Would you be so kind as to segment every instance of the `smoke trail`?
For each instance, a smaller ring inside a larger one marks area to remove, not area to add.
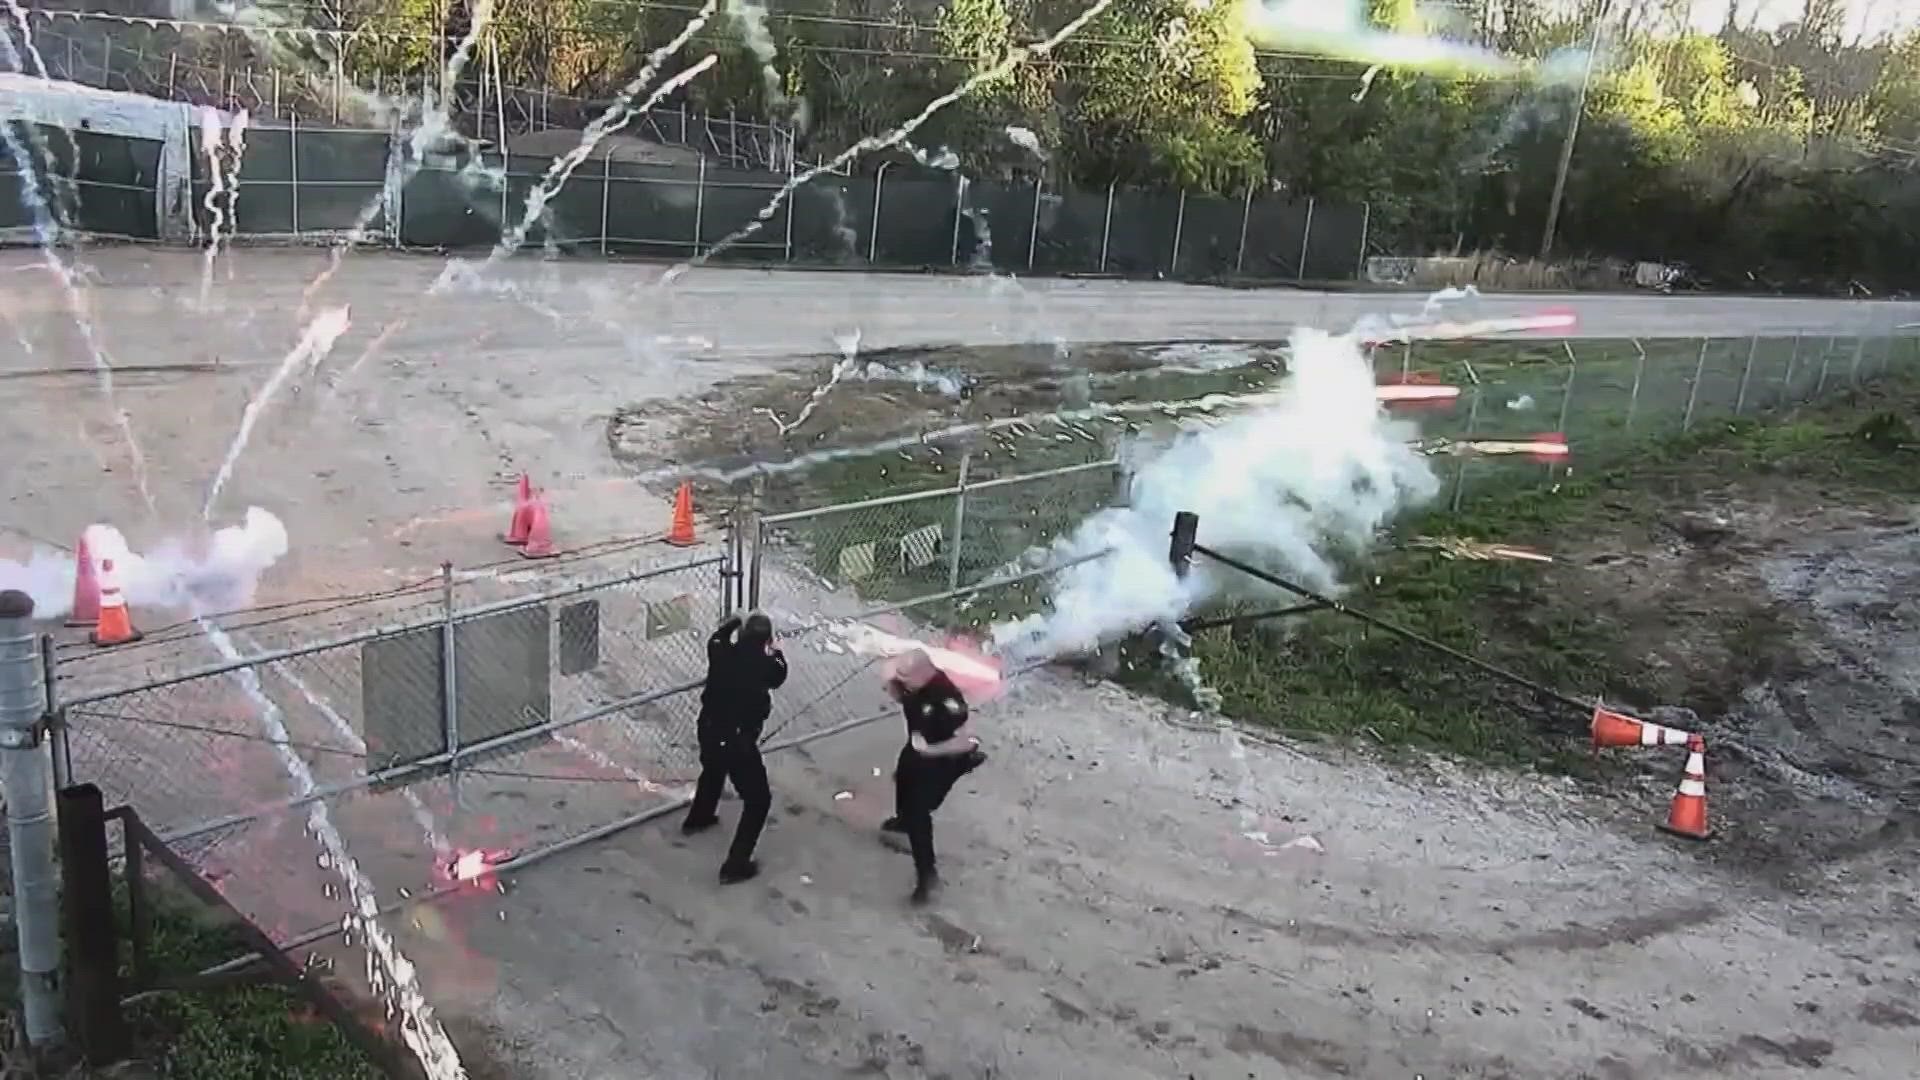
[[[149,485],[146,463],[126,412],[119,407],[113,379],[113,367],[99,343],[75,276],[53,248],[58,233],[41,189],[40,178],[31,157],[15,135],[13,123],[0,123],[0,141],[14,160],[19,163],[22,176],[20,186],[22,203],[33,222],[43,262],[58,282],[63,297],[88,350],[107,407],[117,424],[127,447],[136,486],[151,516],[157,516],[157,507]],[[12,70],[19,70],[22,62],[8,34],[0,33],[0,57]],[[33,124],[23,124],[32,139],[39,140]]]
[[[542,180],[529,193],[521,220],[498,242],[481,265],[467,272],[467,276],[478,276],[517,250],[524,241],[531,224],[542,217],[545,205],[561,189],[577,167],[590,155],[602,139],[645,114],[666,96],[686,84],[717,62],[717,56],[711,54],[662,84],[636,109],[632,104],[636,94],[653,79],[660,64],[686,44],[711,17],[719,0],[708,0],[676,37],[650,54],[638,75],[624,86],[611,104],[589,125],[578,144],[566,154],[554,159]],[[430,291],[440,291],[452,282],[456,264],[450,262]]]
[[[766,24],[768,10],[750,0],[727,0],[727,13],[739,28],[746,45],[760,63],[760,73],[768,105],[772,110],[782,110],[790,103],[783,89],[781,75],[773,63],[777,58],[777,50]]]
[[[427,151],[447,136],[451,121],[446,108],[447,97],[440,98],[438,105],[430,87],[421,104],[421,120],[410,133],[397,190],[403,190],[423,167]],[[299,311],[304,316],[312,299],[338,270],[348,250],[362,241],[374,218],[388,209],[389,186],[383,184],[381,190],[365,204],[346,235],[331,248],[328,264],[303,292]],[[443,86],[456,86],[477,41],[491,23],[495,0],[473,0],[470,27],[441,73]]]
[[[317,366],[349,326],[351,313],[346,305],[325,311],[309,324],[299,343],[288,354],[256,395],[245,406],[239,428],[210,486],[202,514],[210,518],[219,496],[245,448],[255,425],[276,392],[302,363],[309,367]]]
[[[288,534],[280,521],[266,510],[249,507],[241,525],[216,530],[202,547],[176,540],[163,542],[144,554],[132,551],[122,534],[110,526],[91,526],[84,535],[93,560],[114,559],[124,596],[133,607],[178,610],[232,610],[250,605],[260,577],[288,551]],[[61,618],[70,610],[77,571],[74,554],[40,547],[24,563],[0,559],[0,588],[24,591],[34,599],[38,618]]]
[[[34,40],[28,13],[16,0],[4,0],[9,12],[18,30],[22,47],[31,63],[31,72],[23,69],[23,73],[35,74],[50,87],[53,83],[49,70]],[[60,206],[62,219],[69,224],[78,223],[78,198],[77,179],[80,157],[76,140],[71,129],[62,126],[58,129],[62,133],[68,154],[69,167],[73,175],[66,177]],[[43,144],[35,148],[42,153],[47,174],[51,177],[59,175],[54,166],[54,159]]]
[[[407,1021],[400,1025],[403,1039],[418,1058],[430,1080],[465,1080],[467,1075],[455,1049],[425,1000],[415,968],[376,919],[380,903],[376,887],[346,849],[344,838],[332,822],[326,800],[316,800],[308,805],[307,828],[319,841],[324,853],[322,866],[335,872],[346,887],[351,905],[346,918],[349,928],[358,929],[368,951],[367,977],[371,988],[391,1009],[400,1011]],[[309,796],[317,786],[309,766],[290,745],[292,738],[278,705],[265,693],[255,669],[243,667],[229,673],[258,708],[261,731],[272,743],[297,797]],[[237,663],[244,657],[226,633],[203,617],[197,623],[224,660]]]
[[[209,189],[203,203],[209,215],[209,235],[204,257],[199,306],[204,310],[208,302],[213,269],[218,254],[223,228],[231,239],[238,222],[231,219],[237,203],[239,165],[244,149],[244,134],[248,121],[248,112],[242,109],[223,130],[221,111],[204,106],[201,113],[201,144],[209,167]]]
[[[856,369],[861,335],[857,327],[850,334],[836,335],[836,343],[841,347],[842,359],[836,363],[825,382],[815,387],[796,418],[790,422],[784,422],[773,410],[766,408],[755,408],[754,413],[765,415],[773,421],[782,436],[789,434],[808,419],[831,390]]]
[[[1069,558],[1105,548],[1110,555],[1066,570],[1054,583],[1050,611],[996,626],[992,635],[1001,652],[1015,659],[1040,659],[1090,650],[1127,632],[1152,624],[1168,625],[1217,595],[1250,587],[1197,562],[1185,579],[1175,576],[1167,557],[1167,533],[1176,511],[1193,511],[1199,515],[1201,542],[1286,572],[1312,589],[1339,591],[1341,557],[1364,551],[1394,514],[1436,496],[1440,486],[1425,457],[1410,445],[1414,425],[1387,417],[1377,399],[1372,368],[1354,338],[1301,328],[1293,334],[1288,372],[1269,404],[1208,429],[1182,433],[1158,448],[1143,448],[1127,506],[1100,511],[1054,545],[1048,558]]]
[[[939,111],[970,94],[982,85],[1001,80],[1030,58],[1043,57],[1099,16],[1112,4],[1114,0],[1097,1],[1049,38],[1030,46],[1016,46],[997,64],[970,77],[956,88],[928,103],[919,114],[885,135],[865,137],[827,162],[792,177],[756,215],[754,220],[691,259],[671,267],[659,281],[663,288],[693,267],[703,265],[713,257],[758,232],[798,188],[825,173],[837,170],[864,153],[891,147],[905,141]]]
[[[1019,126],[1007,126],[1004,132],[1011,142],[1030,153],[1044,164],[1048,159],[1048,155],[1042,146],[1038,136],[1032,130]]]

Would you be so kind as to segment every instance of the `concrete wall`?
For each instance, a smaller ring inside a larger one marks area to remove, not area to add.
[[[188,243],[192,238],[191,183],[195,106],[13,73],[0,73],[0,119],[25,122],[161,143],[160,164],[154,187],[156,217],[163,240]]]

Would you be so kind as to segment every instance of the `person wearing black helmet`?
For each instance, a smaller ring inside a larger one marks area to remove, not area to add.
[[[986,756],[969,724],[969,708],[960,690],[923,650],[915,650],[896,660],[895,670],[885,685],[890,695],[903,706],[909,740],[900,752],[895,771],[896,814],[881,825],[885,832],[906,834],[915,865],[916,883],[910,900],[916,905],[926,903],[939,883],[932,833],[932,813],[940,807],[957,782],[985,762]]]
[[[697,726],[701,767],[692,804],[681,830],[690,835],[718,824],[717,807],[724,785],[730,781],[743,802],[741,818],[719,876],[723,884],[748,880],[759,872],[752,855],[771,808],[771,789],[759,746],[762,730],[771,710],[771,691],[783,685],[789,671],[783,654],[774,643],[771,621],[758,611],[742,620],[738,615],[729,616],[708,640],[708,673],[702,692]]]

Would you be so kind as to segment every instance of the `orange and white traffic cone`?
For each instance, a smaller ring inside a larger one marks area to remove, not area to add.
[[[121,592],[113,560],[105,559],[99,565],[100,590],[100,607],[98,624],[90,636],[91,641],[95,646],[105,647],[137,641],[143,637],[132,625],[126,601]]]
[[[549,514],[543,494],[535,494],[528,504],[527,517],[527,534],[519,550],[522,557],[530,559],[542,559],[555,556],[558,552],[552,541]]]
[[[522,473],[518,480],[513,511],[508,531],[502,536],[503,542],[511,546],[521,546],[527,542],[531,527],[531,506],[533,495],[529,474]]]
[[[76,547],[76,579],[73,597],[66,625],[70,627],[91,627],[98,624],[101,610],[101,590],[96,563],[92,555],[87,532],[83,532]]]
[[[692,546],[696,544],[695,528],[693,516],[692,488],[690,481],[684,481],[677,490],[671,526],[665,542],[671,545],[678,546]]]
[[[1665,832],[1688,839],[1707,840],[1711,834],[1708,822],[1704,759],[1704,740],[1695,735],[1688,743],[1689,751],[1684,773],[1677,792],[1672,802],[1668,821],[1660,827]]]
[[[1686,745],[1695,737],[1689,732],[1644,721],[1596,705],[1591,725],[1592,746],[1596,749],[1612,747]]]

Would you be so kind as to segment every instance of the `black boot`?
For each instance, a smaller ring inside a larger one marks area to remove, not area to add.
[[[722,884],[732,884],[747,881],[757,876],[758,872],[757,862],[750,860],[737,863],[730,861],[723,864],[719,873],[719,879]]]
[[[702,818],[689,817],[683,821],[681,828],[682,834],[690,836],[702,832],[713,827],[719,823],[718,815],[710,815]]]
[[[888,833],[905,834],[906,828],[901,818],[897,816],[891,816],[880,825],[881,830]]]
[[[910,902],[917,906],[925,905],[930,901],[934,892],[940,886],[940,878],[934,870],[918,874],[915,887],[910,898]]]

